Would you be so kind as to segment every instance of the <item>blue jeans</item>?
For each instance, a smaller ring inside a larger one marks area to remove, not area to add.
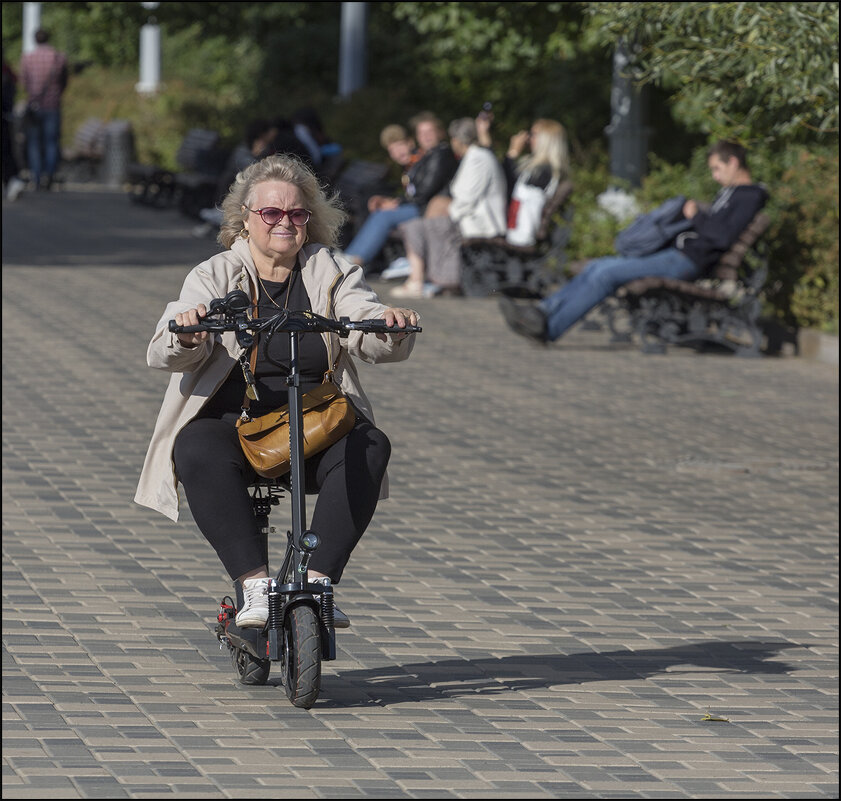
[[[58,168],[61,119],[61,110],[55,110],[41,110],[36,112],[35,123],[26,130],[26,149],[28,165],[32,178],[37,188],[43,173],[51,180]]]
[[[682,252],[674,248],[669,248],[648,256],[631,258],[615,256],[596,259],[589,263],[586,268],[554,293],[541,301],[537,306],[547,317],[547,333],[549,340],[555,341],[593,308],[615,292],[621,286],[630,281],[650,276],[665,277],[683,280],[694,280],[701,270]]]
[[[371,212],[353,239],[345,249],[346,253],[351,256],[357,256],[366,264],[371,262],[377,255],[385,244],[392,229],[402,223],[420,216],[420,212],[417,206],[411,203],[403,203],[394,209]]]

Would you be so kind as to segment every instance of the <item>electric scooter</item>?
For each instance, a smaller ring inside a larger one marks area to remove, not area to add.
[[[389,327],[383,319],[351,321],[346,316],[336,321],[314,313],[284,310],[270,317],[252,319],[249,315],[251,301],[242,290],[234,290],[224,297],[211,300],[207,315],[195,326],[178,326],[173,319],[169,323],[169,332],[180,333],[206,331],[212,333],[235,332],[238,344],[247,349],[253,344],[256,334],[266,332],[269,338],[278,333],[287,333],[290,341],[289,403],[291,472],[280,478],[260,478],[251,486],[253,507],[267,566],[269,534],[276,530],[268,524],[271,511],[287,493],[291,501],[291,529],[287,531],[287,545],[282,565],[270,582],[268,596],[268,620],[263,629],[237,627],[235,618],[244,601],[241,583],[234,581],[235,599],[225,595],[219,605],[215,632],[221,648],[228,647],[238,681],[246,685],[262,685],[267,682],[272,662],[280,662],[281,678],[289,701],[297,707],[310,708],[317,700],[321,686],[321,662],[336,659],[333,592],[331,586],[308,582],[308,564],[319,543],[318,534],[306,527],[302,410],[299,362],[299,335],[303,332],[333,332],[344,338],[353,330],[372,333],[421,332],[420,326]]]

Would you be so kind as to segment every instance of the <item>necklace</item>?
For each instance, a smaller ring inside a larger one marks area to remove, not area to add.
[[[261,277],[257,275],[260,284],[268,300],[276,307],[285,310],[287,307],[290,295],[291,288],[297,271],[292,270],[289,277],[285,299],[283,307],[282,307],[272,298],[264,284]]]
[[[240,356],[240,362],[246,384],[246,395],[249,400],[259,400],[259,396],[254,379],[253,371],[256,367],[256,344],[251,348],[252,358],[252,363],[250,364],[246,361],[244,353]],[[296,274],[294,269],[289,276],[283,310],[287,309],[291,288]],[[277,308],[281,308],[277,302],[272,298],[258,273],[257,275],[258,281],[269,301]],[[249,419],[247,410],[249,401],[244,400],[244,404],[242,408],[243,419]],[[259,300],[258,307],[255,311],[255,317],[257,317],[259,310]]]

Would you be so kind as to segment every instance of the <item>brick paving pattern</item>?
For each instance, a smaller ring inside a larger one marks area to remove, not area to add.
[[[537,347],[507,331],[492,300],[417,300],[425,329],[408,363],[360,367],[380,425],[392,438],[392,499],[382,503],[336,594],[354,625],[337,633],[338,659],[324,665],[321,697],[311,711],[292,708],[274,674],[266,687],[241,687],[211,631],[219,599],[231,589],[221,566],[187,512],[177,524],[130,501],[167,376],[145,367],[145,346],[166,301],[176,296],[187,269],[216,248],[209,241],[188,243],[190,222],[172,213],[132,207],[122,195],[66,192],[4,202],[3,333],[3,796],[9,798],[828,798],[838,797],[838,368],[791,357],[750,360],[673,348],[663,358],[609,343],[607,332],[577,330],[550,348]],[[20,242],[49,228],[44,247]],[[273,521],[285,528],[288,505],[280,506]]]

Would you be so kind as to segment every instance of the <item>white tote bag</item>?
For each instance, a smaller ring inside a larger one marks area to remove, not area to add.
[[[523,246],[530,246],[535,244],[538,230],[540,226],[543,210],[546,202],[555,193],[558,184],[557,180],[552,180],[546,188],[542,188],[528,184],[521,175],[517,180],[513,189],[508,211],[508,229],[506,235],[506,241],[512,245]]]

